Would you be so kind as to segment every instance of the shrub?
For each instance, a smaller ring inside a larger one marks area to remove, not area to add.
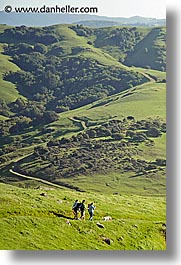
[[[155,127],[153,127],[149,129],[146,133],[147,136],[152,137],[157,137],[161,136],[161,134],[160,130]]]

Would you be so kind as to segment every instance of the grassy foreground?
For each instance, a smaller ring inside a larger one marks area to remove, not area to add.
[[[0,200],[1,204],[0,217],[1,236],[0,241],[0,249],[55,250],[152,250],[166,250],[165,233],[165,198],[161,197],[150,197],[134,195],[107,195],[88,193],[82,193],[68,190],[64,188],[56,189],[52,189],[42,186],[36,189],[24,189],[5,184],[0,184]],[[95,216],[92,222],[88,220],[88,212],[86,212],[86,220],[82,221],[78,220],[72,220],[73,215],[71,209],[72,203],[76,198],[80,200],[85,199],[87,204],[93,201],[96,206]],[[112,221],[103,221],[102,218],[108,215],[112,217]],[[97,221],[103,224],[105,228],[100,228],[96,225]],[[106,238],[110,239],[110,245],[105,242]]]

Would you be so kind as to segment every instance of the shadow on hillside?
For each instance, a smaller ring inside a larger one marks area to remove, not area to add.
[[[66,216],[62,214],[52,211],[49,212],[51,213],[57,217],[65,218],[66,219],[73,220],[75,219],[69,216]]]

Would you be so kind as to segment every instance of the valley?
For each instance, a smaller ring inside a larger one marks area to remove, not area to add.
[[[87,27],[79,24],[67,25],[62,24],[48,27],[18,27],[0,26],[0,197],[1,206],[0,217],[0,224],[2,235],[0,242],[0,249],[40,249],[117,250],[166,250],[166,71],[165,27],[138,27],[118,26],[99,28]],[[88,211],[85,220],[73,220],[72,205],[76,198],[86,201],[86,205],[93,201],[96,205],[95,216],[92,222],[88,220]],[[111,216],[112,220],[107,222],[102,219],[106,216]],[[104,223],[104,227],[101,231],[96,222]],[[109,239],[110,244],[106,243],[105,238]]]

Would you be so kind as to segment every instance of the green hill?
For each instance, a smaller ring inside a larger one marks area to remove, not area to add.
[[[156,27],[152,28],[138,27],[106,27],[98,29],[92,29],[81,25],[73,26],[73,28],[79,36],[83,36],[89,39],[89,43],[111,55],[112,56],[122,63],[129,66],[134,66],[154,69],[158,70],[165,71],[166,65],[166,47],[165,43],[166,39],[166,31],[165,27]]]
[[[157,28],[125,27],[92,28],[79,25],[58,25],[47,27],[10,27],[4,25],[0,27],[0,180],[0,200],[2,204],[0,215],[0,225],[2,233],[0,241],[0,249],[71,249],[86,250],[91,249],[104,250],[166,250],[166,229],[165,204],[166,182],[166,92],[165,53],[165,29],[161,27]],[[87,212],[85,221],[73,220],[71,207],[76,197],[80,200],[85,198],[87,204],[92,201],[96,203],[95,219],[90,223]],[[112,216],[112,221],[106,222],[101,219],[105,216]],[[102,229],[97,226],[97,222],[105,224]]]
[[[165,45],[166,37],[166,32],[165,28],[153,28],[147,35],[144,39],[135,46],[134,51],[127,55],[125,62],[126,65],[133,65],[139,67],[145,67],[160,70],[165,71],[166,67],[166,49]],[[141,56],[142,60],[139,60]]]
[[[15,85],[7,81],[3,80],[3,75],[8,72],[11,71],[15,72],[19,70],[19,69],[16,65],[11,62],[11,58],[8,56],[3,54],[3,46],[1,43],[0,48],[0,87],[1,85],[0,94],[0,98],[4,100],[8,103],[15,101],[19,96],[19,94],[17,90],[16,89]]]
[[[127,250],[165,250],[165,202],[164,198],[160,197],[150,199],[149,197],[141,197],[134,195],[115,195],[107,196],[99,194],[74,192],[63,189],[48,189],[42,186],[37,189],[25,189],[13,187],[8,185],[0,184],[0,198],[1,202],[0,219],[1,232],[0,249],[37,250]],[[71,220],[73,216],[71,208],[76,197],[80,200],[85,198],[87,204],[93,200],[96,206],[95,216],[92,222],[88,220],[88,214],[86,210],[86,220],[82,221]],[[107,215],[111,215],[112,221],[103,221],[102,218]],[[100,228],[95,224],[98,222],[103,224],[105,228]],[[110,245],[104,241],[107,237],[110,241]]]

